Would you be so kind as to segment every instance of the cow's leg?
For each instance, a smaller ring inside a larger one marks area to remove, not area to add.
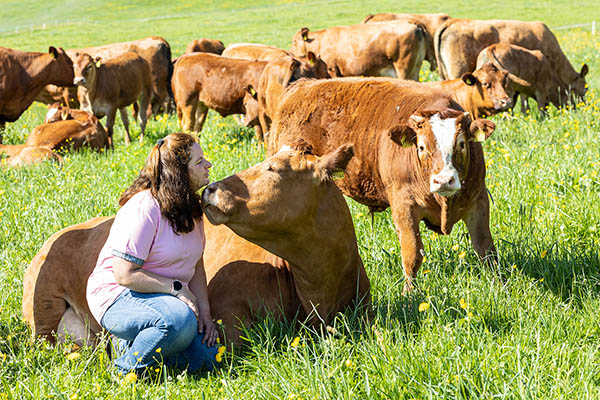
[[[190,98],[183,102],[177,102],[177,112],[180,124],[182,131],[187,132],[191,132],[195,125],[196,112],[199,102],[198,98]]]
[[[261,129],[261,135],[260,139],[257,135],[257,140],[262,141],[260,142],[264,141],[264,134],[269,131],[271,123],[271,120],[266,114],[263,110],[259,110],[259,121]]]
[[[419,221],[410,210],[402,209],[397,209],[392,206],[392,215],[397,234],[399,238],[401,246],[402,262],[405,278],[403,293],[408,293],[413,289],[414,285],[413,281],[422,263],[423,257],[423,245],[419,229]]]
[[[51,295],[47,295],[42,299],[37,299],[33,304],[33,322],[32,330],[34,335],[43,337],[53,344],[57,341],[54,335],[58,332],[58,328],[61,320],[68,306],[64,298]]]
[[[113,137],[114,129],[114,124],[116,116],[116,109],[110,109],[107,113],[106,115],[107,119],[106,124],[106,128],[108,136],[111,149],[114,149]],[[127,145],[128,143],[129,145],[128,136],[128,132],[127,135],[125,139]]]
[[[130,141],[129,124],[129,120],[126,107],[122,107],[124,108],[119,109],[120,114],[123,125],[126,132],[126,145],[129,145]]]
[[[541,92],[540,91],[536,91],[535,95],[536,101],[538,105],[538,109],[541,116],[544,118],[547,116],[547,110],[546,108],[548,104],[548,102],[545,95]]]
[[[151,88],[147,88],[140,98],[140,129],[141,131],[139,139],[140,143],[143,143],[143,140],[148,117],[152,114],[152,107],[151,102],[152,92]]]
[[[464,218],[471,240],[473,246],[479,257],[486,261],[498,262],[498,258],[489,226],[489,200],[487,195],[487,191],[484,190],[477,201],[471,212]]]
[[[523,93],[520,93],[521,103],[521,113],[524,114],[529,110],[528,97],[529,96]]]
[[[193,130],[198,133],[201,132],[208,113],[208,107],[201,102],[199,102],[195,117],[195,122]]]

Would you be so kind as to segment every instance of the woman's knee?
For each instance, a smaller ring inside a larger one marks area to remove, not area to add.
[[[174,298],[175,301],[171,302],[168,312],[164,312],[161,319],[162,327],[165,331],[169,341],[173,345],[184,348],[188,346],[194,339],[197,333],[198,325],[197,319],[194,313],[186,304],[179,300]]]

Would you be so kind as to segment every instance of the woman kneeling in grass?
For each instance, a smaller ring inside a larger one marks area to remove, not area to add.
[[[116,216],[108,238],[101,251],[95,268],[87,283],[87,300],[92,313],[99,323],[116,338],[116,348],[119,354],[114,363],[119,370],[125,372],[139,372],[160,362],[192,371],[213,368],[217,350],[215,344],[219,335],[212,318],[208,299],[206,277],[202,258],[205,242],[200,199],[196,192],[209,182],[209,169],[212,165],[204,156],[201,148],[189,134],[174,133],[158,141],[151,151],[142,170],[131,186],[122,194],[119,203],[121,207]]]

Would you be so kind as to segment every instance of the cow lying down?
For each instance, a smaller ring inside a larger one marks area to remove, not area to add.
[[[60,164],[62,164],[63,160],[61,156],[46,147],[40,146],[18,145],[0,145],[0,154],[1,164],[13,167],[19,167],[38,163],[47,160],[56,161]],[[1,159],[3,155],[8,157],[7,158]]]
[[[489,227],[489,204],[485,183],[485,165],[481,143],[493,132],[495,125],[486,119],[474,120],[447,92],[431,89],[426,86],[408,87],[391,78],[343,78],[323,81],[299,81],[288,88],[281,101],[267,143],[269,155],[284,145],[304,146],[318,155],[328,153],[343,143],[353,143],[356,155],[347,166],[345,178],[336,182],[345,194],[377,211],[391,207],[392,216],[401,245],[406,292],[413,287],[413,280],[422,262],[424,250],[419,228],[420,220],[436,232],[448,234],[460,219],[466,223],[474,247],[480,257],[495,256],[495,249]]]
[[[261,163],[206,187],[202,196],[205,218],[206,244],[204,258],[211,308],[214,318],[223,320],[225,328],[223,336],[233,343],[240,344],[240,329],[269,314],[279,318],[307,320],[312,324],[329,323],[336,313],[359,303],[368,304],[370,300],[370,285],[359,254],[351,215],[342,194],[331,179],[333,173],[344,170],[353,155],[352,145],[342,145],[321,157],[294,150],[284,149]],[[90,313],[85,296],[87,279],[94,267],[100,250],[106,239],[113,221],[113,217],[100,217],[64,229],[51,236],[33,259],[24,276],[23,314],[34,335],[45,337],[51,342],[64,339],[67,332],[79,343],[95,343],[95,336],[101,329]]]

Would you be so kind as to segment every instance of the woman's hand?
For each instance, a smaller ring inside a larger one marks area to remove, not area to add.
[[[179,290],[176,296],[179,299],[188,305],[192,311],[193,311],[197,318],[199,318],[199,313],[196,304],[196,297],[190,290],[187,286],[183,286],[181,290]]]
[[[205,313],[200,315],[198,319],[198,332],[204,332],[203,344],[205,342],[210,348],[215,344],[218,337],[218,332],[215,324],[212,319],[211,315]]]

